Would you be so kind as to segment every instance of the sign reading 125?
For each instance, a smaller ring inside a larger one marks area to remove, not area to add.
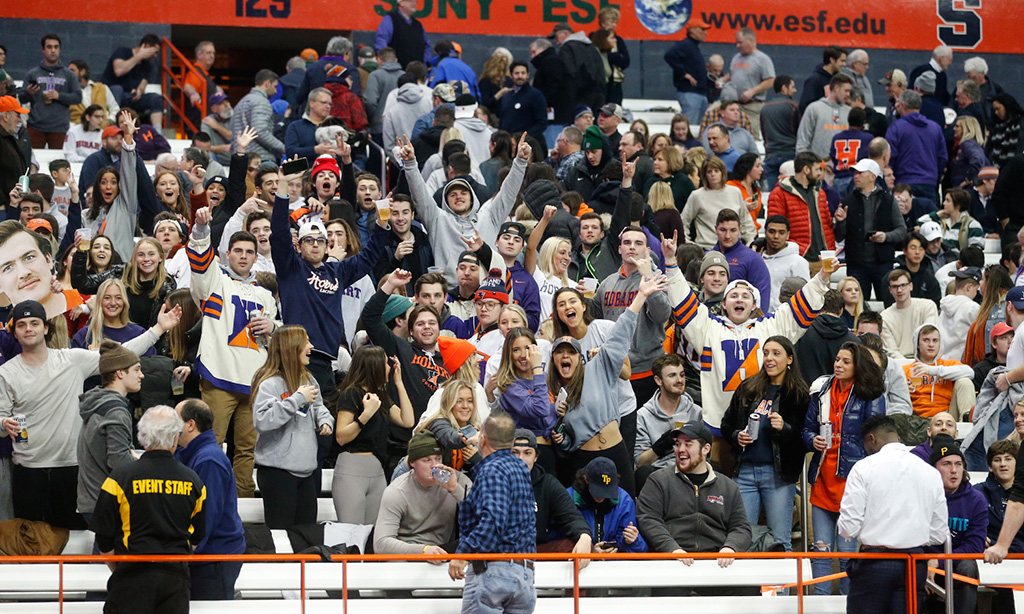
[[[235,0],[236,17],[259,18],[267,18],[284,19],[290,17],[291,0]]]
[[[982,20],[975,9],[982,9],[982,0],[936,0],[937,13],[945,25],[937,26],[937,36],[942,43],[950,47],[970,49],[977,47],[983,39]]]

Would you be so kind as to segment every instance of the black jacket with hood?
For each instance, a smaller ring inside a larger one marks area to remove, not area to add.
[[[536,514],[537,543],[548,543],[551,529],[575,542],[583,534],[590,534],[590,527],[577,508],[565,487],[552,475],[547,473],[539,464],[535,464],[530,473],[537,507]]]
[[[616,158],[616,153],[612,150],[609,140],[602,135],[602,154],[600,162],[595,166],[590,164],[585,154],[573,167],[568,170],[565,181],[566,190],[575,191],[581,194],[585,202],[589,202],[594,191],[602,182],[601,176],[606,166]]]
[[[805,382],[812,382],[819,377],[833,372],[833,363],[840,347],[847,341],[858,342],[858,338],[854,335],[838,316],[833,315],[822,312],[814,320],[804,335],[795,345],[796,357]]]
[[[763,426],[760,431],[761,435],[768,433],[771,438],[775,469],[776,474],[789,483],[795,483],[799,479],[805,454],[801,436],[801,431],[805,422],[810,398],[807,390],[786,392],[780,389],[779,395],[773,403],[773,409],[783,417],[784,425],[782,431],[777,431],[769,425]],[[749,415],[755,411],[761,399],[754,399],[747,403],[743,403],[742,386],[734,395],[722,419],[721,428],[723,435],[730,441],[736,475],[740,468],[740,457],[742,450],[737,440],[738,433],[746,427]]]
[[[533,182],[522,191],[522,199],[530,211],[537,220],[542,219],[544,208],[549,205],[556,207],[556,213],[550,220],[544,233],[542,242],[553,236],[560,237],[567,239],[575,246],[578,242],[579,229],[580,225],[579,219],[573,216],[564,209],[561,204],[561,192],[558,185],[552,181],[542,179]]]

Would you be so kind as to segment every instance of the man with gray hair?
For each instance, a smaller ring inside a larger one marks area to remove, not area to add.
[[[362,96],[362,87],[357,67],[352,63],[353,57],[353,45],[350,39],[340,35],[333,37],[329,40],[324,53],[317,61],[307,67],[303,80],[296,92],[293,113],[297,110],[302,110],[311,91],[324,86],[327,81],[327,73],[339,67],[344,69],[341,75],[349,85],[350,91],[358,96]]]
[[[329,152],[336,146],[332,143],[318,143],[315,137],[316,130],[325,120],[331,116],[332,100],[332,93],[324,87],[317,87],[309,92],[307,99],[308,110],[306,114],[289,124],[285,134],[285,155],[290,159],[296,155],[306,158],[311,166],[318,156]]]
[[[383,17],[375,33],[374,42],[374,48],[378,53],[385,47],[390,47],[396,50],[397,60],[402,67],[407,67],[410,62],[417,61],[427,62],[431,56],[431,46],[423,26],[413,15],[419,9],[417,0],[397,0],[391,3],[395,8]]]
[[[939,202],[937,188],[939,179],[948,162],[948,155],[942,130],[938,125],[921,114],[921,96],[915,91],[905,91],[897,103],[897,110],[902,116],[887,129],[886,140],[890,146],[890,165],[893,170],[896,183],[904,183],[910,185],[912,194]]]
[[[991,116],[991,102],[998,94],[1003,93],[1003,88],[987,76],[989,69],[987,62],[981,56],[973,56],[964,62],[963,69],[968,79],[978,84],[981,91],[981,95],[987,115]]]
[[[953,62],[953,51],[949,46],[941,45],[933,50],[930,61],[914,68],[909,75],[908,83],[915,84],[918,77],[927,72],[935,73],[935,96],[943,106],[949,106],[950,96],[946,72]]]
[[[743,112],[751,122],[751,131],[755,139],[760,139],[760,112],[768,93],[772,88],[776,74],[773,62],[769,56],[757,49],[755,32],[749,28],[743,28],[736,32],[735,38],[738,51],[732,58],[730,66],[730,81],[735,88]]]
[[[869,57],[867,52],[863,49],[855,49],[848,54],[846,65],[841,69],[841,73],[850,77],[853,81],[853,85],[863,93],[864,103],[869,108],[874,106],[871,80],[866,75],[869,65]]]
[[[297,91],[305,77],[307,63],[301,56],[294,56],[286,62],[286,74],[280,77],[279,83],[282,89],[282,99],[288,102],[290,107],[295,107]]]
[[[147,450],[138,461],[116,467],[103,483],[91,524],[99,548],[104,555],[190,555],[195,545],[203,540],[206,530],[205,516],[206,488],[196,473],[173,458],[183,423],[177,412],[169,406],[156,406],[146,411],[138,424],[138,439]],[[104,609],[109,612],[189,612],[190,578],[187,562],[119,563],[108,562],[113,573],[107,584],[107,600]]]
[[[223,94],[223,90],[217,86],[209,72],[217,58],[214,42],[204,40],[198,43],[195,48],[194,72],[190,71],[186,74],[183,89],[187,101],[186,108],[186,117],[198,128],[203,117],[200,112],[201,104],[205,98],[207,102],[216,94]]]
[[[987,123],[987,115],[982,107],[981,100],[982,100],[980,86],[970,79],[966,78],[957,81],[955,95],[955,106],[958,116],[970,116],[976,118],[983,130]]]

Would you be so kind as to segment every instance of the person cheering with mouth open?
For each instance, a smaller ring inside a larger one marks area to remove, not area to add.
[[[554,341],[548,373],[548,390],[564,389],[567,397],[555,407],[561,417],[552,433],[552,441],[570,455],[574,471],[584,468],[593,458],[601,456],[609,458],[615,463],[622,480],[621,485],[631,496],[635,496],[631,451],[627,449],[619,428],[619,404],[613,390],[630,346],[640,313],[649,295],[665,289],[667,281],[663,274],[641,279],[635,298],[629,307],[617,320],[607,340],[588,360],[588,365],[583,365],[580,342],[572,336],[560,337]],[[650,259],[641,258],[636,261],[641,270],[650,270]]]

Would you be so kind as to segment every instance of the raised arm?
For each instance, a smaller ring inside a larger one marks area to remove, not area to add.
[[[542,217],[532,231],[527,242],[526,249],[524,256],[524,267],[529,274],[533,275],[536,269],[539,249],[543,239],[543,235],[551,219],[558,210],[552,205],[546,205],[543,211]]]

